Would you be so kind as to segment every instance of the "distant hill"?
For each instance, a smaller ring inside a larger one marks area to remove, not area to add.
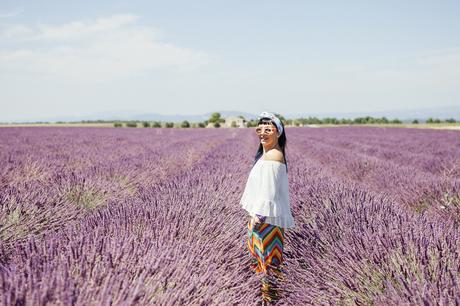
[[[399,119],[406,122],[415,119],[420,121],[424,121],[430,117],[433,118],[444,119],[453,118],[460,122],[460,105],[458,106],[447,106],[432,108],[408,109],[382,111],[380,112],[350,112],[346,113],[336,112],[322,112],[282,114],[286,119],[306,118],[311,117],[324,118],[328,117],[353,119],[359,117],[370,116],[376,118],[385,117],[388,119]],[[85,120],[103,120],[107,121],[116,120],[126,121],[131,120],[147,121],[180,122],[186,120],[190,122],[202,122],[206,120],[211,116],[212,112],[205,113],[200,115],[165,115],[154,113],[143,113],[136,111],[127,110],[125,111],[115,111],[101,112],[88,115],[65,116],[41,118],[31,118],[15,122],[35,122],[39,121],[50,122],[56,122],[60,121],[67,122],[77,122]],[[235,111],[218,111],[223,117],[236,116],[242,116],[248,120],[257,119],[257,114]]]
[[[376,118],[386,117],[388,119],[399,119],[403,121],[412,121],[413,119],[417,119],[423,121],[431,117],[432,118],[444,119],[453,118],[459,121],[460,119],[460,105],[456,106],[445,106],[433,108],[407,109],[373,112],[351,112],[345,113],[333,112],[313,113],[291,114],[284,117],[292,119],[302,117],[305,118],[310,117],[324,118],[329,117],[354,119],[355,118],[369,116]]]
[[[111,111],[107,112],[101,112],[88,115],[65,116],[38,118],[28,118],[24,120],[18,120],[14,122],[35,122],[39,121],[44,122],[69,122],[92,121],[100,120],[109,121],[116,120],[127,121],[131,120],[148,121],[178,122],[186,120],[190,122],[202,122],[210,118],[210,117],[213,112],[209,112],[201,115],[165,115],[154,113],[142,113],[128,110],[116,112]],[[219,111],[222,117],[236,116],[240,115],[249,120],[257,118],[257,116],[253,114],[245,112],[229,111]]]
[[[210,118],[210,117],[213,112],[209,112],[201,115],[162,115],[154,113],[148,114],[141,114],[130,117],[131,120],[141,120],[158,121],[162,121],[181,122],[185,120],[192,122],[201,122],[206,120]],[[245,112],[231,111],[219,111],[222,117],[239,116],[240,115],[249,120],[257,118],[257,116],[253,114]]]

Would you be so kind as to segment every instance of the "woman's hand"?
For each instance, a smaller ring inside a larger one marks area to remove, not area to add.
[[[253,230],[259,231],[260,227],[262,226],[263,222],[258,216],[255,216],[251,218],[251,221]]]
[[[257,215],[255,216],[250,216],[250,223],[251,227],[255,230],[259,230],[260,226],[265,222],[265,218],[264,217],[260,217]]]

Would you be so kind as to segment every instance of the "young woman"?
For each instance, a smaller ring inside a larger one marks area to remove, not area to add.
[[[286,159],[285,155],[286,135],[283,123],[272,113],[264,112],[259,115],[259,121],[256,130],[260,143],[240,203],[250,216],[248,224],[248,239],[247,244],[253,261],[252,268],[256,273],[261,272],[265,273],[262,291],[264,301],[276,299],[276,291],[271,290],[274,286],[271,275],[279,279],[281,275],[281,265],[283,261],[283,254],[284,232],[285,228],[293,228],[295,224],[290,207]]]

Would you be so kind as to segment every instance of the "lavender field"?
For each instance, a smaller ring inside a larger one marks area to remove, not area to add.
[[[0,300],[3,305],[209,305],[257,305],[260,300],[260,277],[249,270],[250,257],[245,246],[247,216],[238,204],[259,142],[252,129],[127,129],[101,128],[18,127],[0,129]],[[298,227],[286,231],[285,250],[285,277],[280,305],[460,305],[460,131],[359,127],[337,127],[333,128],[288,128],[286,152],[292,211]]]

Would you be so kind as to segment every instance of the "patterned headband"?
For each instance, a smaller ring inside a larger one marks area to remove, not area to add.
[[[283,132],[283,128],[280,119],[273,114],[265,111],[260,114],[258,119],[267,118],[271,119],[275,124],[280,136]]]

